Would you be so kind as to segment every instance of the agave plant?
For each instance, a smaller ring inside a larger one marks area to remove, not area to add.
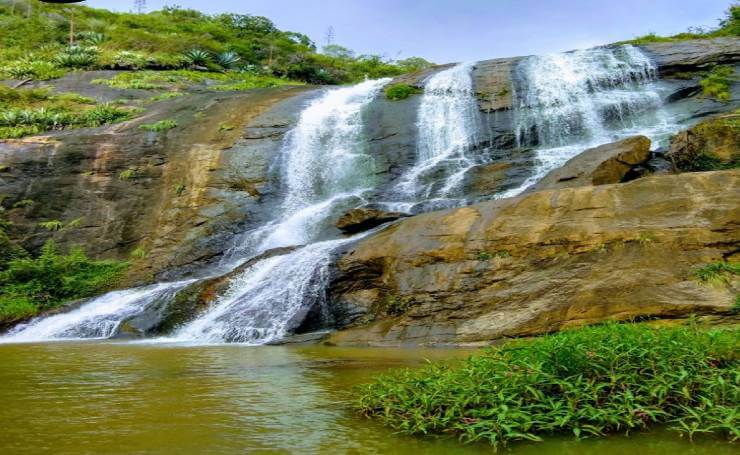
[[[102,33],[88,31],[84,32],[77,33],[77,38],[81,41],[83,41],[91,45],[97,46],[101,44],[106,40],[106,36]]]
[[[207,64],[211,61],[211,57],[208,52],[200,49],[192,49],[184,53],[184,58],[187,63],[194,66],[203,66]]]
[[[233,68],[236,64],[240,62],[241,59],[237,53],[231,51],[227,51],[217,55],[216,60],[217,63],[224,68],[229,69]]]
[[[56,56],[54,60],[59,66],[70,67],[86,67],[92,65],[97,61],[98,53],[97,47],[93,46],[70,46],[61,53]]]

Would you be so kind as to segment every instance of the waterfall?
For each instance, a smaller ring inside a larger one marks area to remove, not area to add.
[[[261,260],[232,278],[228,290],[213,303],[208,311],[176,332],[172,339],[179,341],[212,342],[240,342],[252,344],[262,344],[281,337],[301,322],[302,315],[323,298],[332,252],[340,246],[358,238],[333,240],[314,243],[322,230],[344,210],[360,204],[363,194],[374,188],[375,161],[365,151],[362,116],[363,109],[390,79],[368,81],[354,86],[330,90],[310,104],[301,114],[297,125],[288,135],[281,152],[281,163],[285,194],[281,207],[282,216],[258,230],[261,240],[258,252],[278,247],[309,244],[290,253]]]
[[[596,48],[549,55],[527,57],[516,68],[514,105],[516,120],[516,135],[519,146],[535,146],[537,166],[533,174],[519,187],[502,193],[497,197],[509,197],[517,194],[538,181],[548,172],[562,165],[569,159],[586,149],[632,135],[643,134],[659,142],[677,129],[664,112],[656,80],[657,70],[649,58],[636,47],[626,46]]]
[[[15,327],[4,337],[0,338],[0,342],[24,342],[71,339],[92,338],[109,338],[116,334],[120,325],[124,321],[142,313],[151,305],[159,301],[170,298],[178,291],[195,280],[187,280],[176,282],[159,284],[126,290],[111,292],[96,298],[89,302],[71,311],[46,317],[39,317],[27,323]]]
[[[343,211],[369,202],[407,210],[421,207],[425,209],[465,203],[461,190],[467,170],[486,161],[474,153],[480,141],[480,115],[473,87],[471,62],[443,70],[426,80],[417,115],[418,138],[416,162],[394,183],[398,199],[384,202],[374,200],[377,183],[375,160],[367,152],[362,112],[390,79],[368,81],[352,86],[325,90],[304,108],[295,127],[286,135],[277,162],[282,198],[273,220],[242,234],[239,247],[230,251],[227,272],[273,248],[293,246],[291,253],[266,257],[233,274],[225,293],[219,296],[207,310],[163,340],[203,343],[238,342],[261,344],[283,337],[300,324],[306,313],[323,299],[333,252],[370,232],[337,240],[338,232],[330,225]],[[623,46],[524,58],[516,68],[515,109],[518,145],[535,148],[537,164],[534,174],[521,186],[496,195],[500,197],[516,195],[554,168],[589,147],[636,134],[645,134],[655,141],[678,129],[662,111],[654,65],[635,47]],[[108,293],[66,313],[36,319],[11,331],[2,341],[25,341],[76,338],[106,338],[115,335],[123,322],[150,309],[195,280],[188,280]]]
[[[444,198],[452,196],[459,190],[466,172],[477,163],[470,150],[478,143],[477,133],[480,129],[479,120],[479,110],[473,87],[472,74],[474,63],[463,63],[439,72],[428,79],[424,84],[424,90],[418,112],[417,126],[418,132],[416,164],[401,177],[398,187],[403,195],[424,198]]]

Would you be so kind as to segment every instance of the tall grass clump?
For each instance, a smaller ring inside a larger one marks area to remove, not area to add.
[[[452,433],[467,442],[485,440],[495,447],[519,440],[540,441],[543,436],[567,433],[582,437],[645,429],[653,425],[665,425],[690,437],[705,432],[736,442],[740,437],[737,408],[740,403],[740,329],[702,330],[695,327],[655,328],[640,324],[610,324],[563,332],[527,341],[514,341],[471,357],[462,364],[433,364],[421,369],[396,371],[379,377],[359,389],[358,408],[367,417],[378,418],[391,427],[409,433]]]

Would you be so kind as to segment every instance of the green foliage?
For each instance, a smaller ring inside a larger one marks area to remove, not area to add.
[[[98,60],[98,48],[94,46],[70,46],[58,54],[54,59],[54,63],[61,67],[74,68],[88,68],[93,66]]]
[[[629,44],[638,45],[659,42],[671,42],[695,39],[710,38],[728,36],[740,36],[740,4],[732,4],[725,13],[725,17],[720,20],[718,27],[711,29],[706,29],[694,27],[690,28],[687,32],[680,33],[669,37],[660,36],[654,33],[650,33],[630,40],[620,42],[616,44]]]
[[[180,196],[185,192],[187,187],[184,183],[178,183],[173,189],[174,194],[179,197]]]
[[[33,60],[46,62],[46,72],[38,77],[58,77],[58,68],[123,69],[168,70],[191,66],[207,72],[244,69],[254,74],[313,83],[344,83],[399,74],[427,67],[430,62],[414,57],[394,62],[375,55],[355,56],[352,52],[326,55],[317,52],[315,44],[304,34],[280,30],[266,17],[236,14],[208,15],[194,10],[172,7],[144,14],[120,13],[74,5],[75,16],[76,44],[68,48],[69,6],[43,3],[32,0],[16,0],[0,3],[0,69],[34,53]],[[29,77],[36,77],[36,72],[30,70]],[[49,73],[54,68],[56,75]]]
[[[454,433],[467,442],[486,440],[495,447],[519,440],[537,441],[548,434],[571,433],[576,437],[599,436],[609,433],[644,429],[655,424],[665,424],[690,437],[699,433],[711,433],[737,441],[740,437],[737,410],[740,398],[740,364],[737,347],[740,342],[740,329],[702,331],[695,327],[654,329],[643,324],[610,324],[557,333],[528,341],[514,341],[471,357],[461,365],[433,364],[418,370],[402,370],[381,376],[359,390],[357,407],[365,416],[378,418],[391,427],[409,433]]]
[[[61,221],[57,220],[47,220],[49,221],[40,222],[37,224],[41,227],[49,231],[57,231],[62,229],[64,225]]]
[[[491,259],[492,255],[488,252],[484,250],[478,251],[478,252],[476,256],[477,260],[482,261],[486,261]]]
[[[300,85],[299,82],[268,76],[244,72],[233,72],[217,73],[187,70],[172,70],[170,71],[142,71],[122,72],[110,79],[96,79],[92,83],[103,84],[114,88],[129,89],[170,90],[183,90],[195,84],[204,84],[210,90],[240,90],[269,87],[284,85]]]
[[[121,171],[118,176],[119,180],[124,181],[129,181],[133,179],[137,176],[137,171],[134,169],[126,169],[122,171]]]
[[[131,116],[131,111],[118,108],[108,104],[95,105],[95,101],[77,94],[67,93],[53,95],[44,90],[36,89],[13,89],[0,85],[0,138],[16,138],[31,134],[36,134],[46,131],[83,127],[95,127],[124,120]]]
[[[717,66],[705,77],[700,80],[703,95],[710,97],[722,102],[729,102],[731,99],[731,95],[730,88],[732,84],[736,79],[734,75],[734,69],[729,66]]]
[[[177,127],[177,122],[173,120],[169,119],[165,119],[151,124],[143,124],[139,126],[139,128],[147,131],[154,132],[159,132],[166,131],[173,128]]]
[[[0,275],[0,322],[7,322],[31,316],[41,311],[55,307],[72,300],[93,296],[109,288],[128,267],[128,263],[113,261],[91,261],[80,248],[72,248],[68,254],[61,254],[57,249],[54,242],[50,240],[43,247],[38,258],[23,257],[10,260]]]
[[[406,84],[398,83],[386,87],[384,91],[387,99],[392,100],[401,100],[405,99],[414,94],[422,93],[422,89],[418,87],[413,86]]]
[[[47,80],[60,77],[64,74],[64,70],[60,69],[53,62],[38,60],[31,60],[23,58],[8,64],[2,68],[2,72],[6,74],[9,78],[16,79],[22,79]]]
[[[152,102],[156,102],[175,98],[185,96],[185,93],[181,92],[167,92],[151,97],[148,101]]]
[[[736,262],[718,261],[698,267],[694,272],[694,276],[702,282],[710,284],[721,284],[728,283],[734,275],[735,276],[740,275],[740,263]]]

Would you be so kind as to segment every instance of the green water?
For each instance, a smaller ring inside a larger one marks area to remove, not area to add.
[[[347,405],[352,399],[352,386],[392,367],[418,365],[426,359],[460,358],[468,354],[460,350],[349,349],[322,347],[266,347],[222,346],[194,347],[90,342],[0,346],[0,454],[75,453],[105,454],[211,453],[444,454],[492,453],[489,445],[462,445],[450,438],[403,436],[355,415]],[[506,452],[514,454],[634,454],[731,454],[734,448],[724,443],[709,441],[692,444],[667,431],[628,437],[621,436],[579,442],[567,437],[538,444],[519,444]]]

